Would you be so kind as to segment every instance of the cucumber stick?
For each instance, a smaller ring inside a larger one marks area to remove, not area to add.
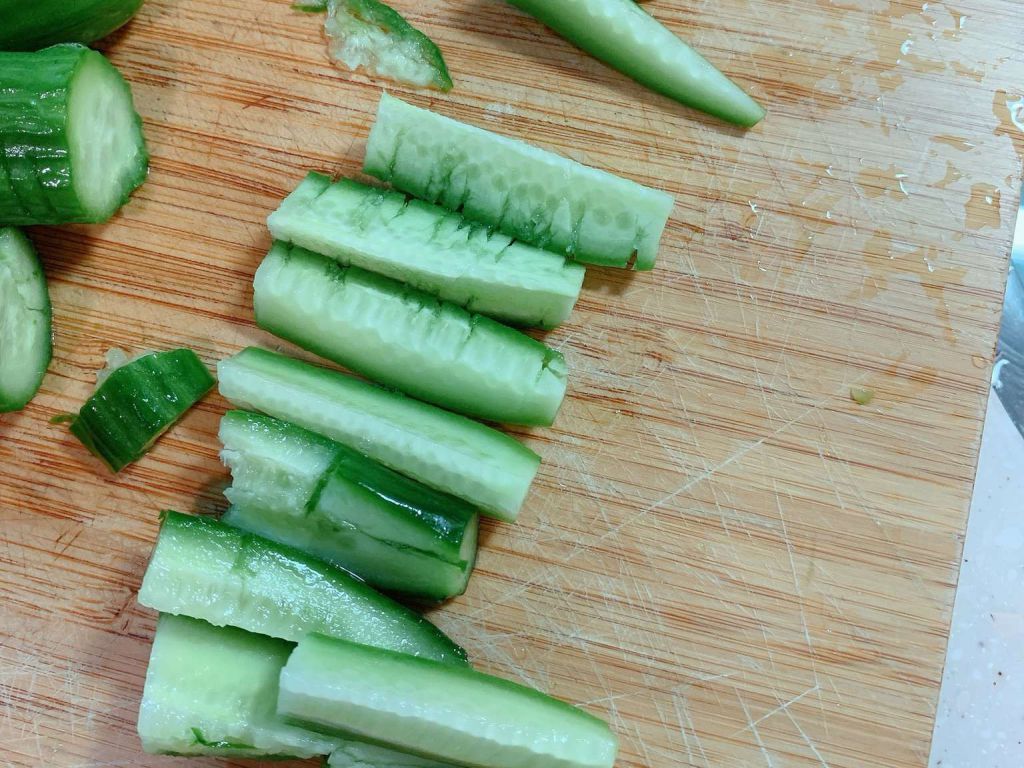
[[[388,278],[353,267],[345,267],[316,253],[277,242],[256,272],[254,305],[258,326],[374,380],[428,402],[478,418],[507,423],[544,426],[552,424],[566,393],[567,368],[562,354],[516,330]]]
[[[608,266],[627,267],[635,254],[636,269],[653,269],[661,237],[675,201],[667,194],[509,138],[415,107],[384,93],[369,140],[364,163],[365,172],[390,183],[401,190],[464,215],[516,239],[581,261]]]
[[[732,81],[646,12],[632,0],[506,0],[511,4],[527,12],[587,52],[645,86],[682,103],[740,126],[751,127],[765,117],[765,110]]]
[[[456,668],[311,634],[300,642],[281,672],[278,711],[288,719],[328,733],[336,733],[437,759],[479,768],[613,768],[618,742],[605,723],[578,709],[533,690],[465,668]]]
[[[380,589],[439,600],[463,593],[475,561],[478,516],[470,505],[416,483],[327,438],[266,416],[233,410],[221,422],[222,459],[232,470],[233,484],[224,492],[233,505],[221,520],[228,524],[294,547],[348,570]]]
[[[459,768],[451,763],[439,761],[411,754],[399,752],[369,743],[345,740],[330,756],[327,762],[328,768]]]
[[[0,50],[33,51],[52,44],[69,42],[90,43],[103,37],[120,27],[133,17],[142,5],[143,0],[31,0],[0,0],[0,19],[4,19],[0,31]]]
[[[319,433],[353,449],[390,468],[439,491],[461,498],[488,514],[507,520],[516,518],[541,461],[536,454],[507,435],[466,418],[335,372],[256,348],[250,348],[218,364],[221,395],[239,407],[255,410]]]
[[[384,596],[346,572],[293,549],[235,529],[214,520],[167,512],[139,593],[139,603],[158,611],[201,619],[217,626],[230,626],[294,642],[313,631],[453,664],[466,664],[465,652],[424,618]]]
[[[327,176],[311,172],[267,220],[274,238],[324,254],[346,265],[350,264],[401,281],[471,310],[517,325],[555,327],[567,319],[580,294],[585,268],[558,255],[518,242],[442,208],[398,193],[343,179],[332,184]]]
[[[13,228],[0,228],[0,413],[17,410],[25,406],[38,391],[52,356],[51,319],[51,306],[45,276],[37,255],[31,243],[25,235]]]
[[[148,160],[140,121],[133,104],[131,90],[117,69],[100,54],[78,44],[56,45],[36,53],[0,53],[0,224],[26,225],[77,222],[93,223],[108,220],[146,178]]]

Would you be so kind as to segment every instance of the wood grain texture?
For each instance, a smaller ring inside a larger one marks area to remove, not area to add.
[[[608,718],[622,738],[621,767],[916,768],[926,763],[996,334],[1021,163],[1022,10],[1015,0],[931,2],[872,0],[654,0],[646,6],[742,83],[770,109],[767,121],[745,135],[643,91],[496,0],[394,0],[443,47],[457,85],[452,95],[408,94],[410,100],[670,191],[679,198],[656,272],[637,275],[592,268],[574,319],[548,337],[572,366],[570,396],[555,428],[520,433],[546,460],[519,525],[487,525],[477,574],[467,595],[433,612],[436,622],[466,645],[481,668],[539,687]],[[171,766],[175,760],[141,755],[133,728],[155,616],[134,602],[162,507],[211,512],[224,507],[216,430],[225,402],[211,396],[135,466],[112,478],[49,418],[81,404],[110,345],[136,350],[189,344],[209,363],[250,343],[274,343],[252,326],[251,277],[269,243],[264,218],[308,169],[357,174],[380,86],[338,71],[327,61],[319,20],[278,2],[149,0],[139,18],[103,46],[132,81],[153,154],[152,176],[118,218],[106,226],[33,230],[50,275],[55,309],[56,355],[41,394],[25,412],[0,418],[0,750],[4,766]],[[851,385],[869,387],[876,395],[866,407],[850,400]]]

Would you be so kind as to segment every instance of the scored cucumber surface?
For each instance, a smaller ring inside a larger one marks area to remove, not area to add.
[[[257,271],[254,282],[256,322],[260,327],[378,382],[428,402],[481,419],[514,424],[551,425],[566,393],[567,369],[562,354],[516,330],[388,278],[353,267],[346,267],[318,254],[279,242],[275,244]]]
[[[517,325],[554,327],[567,320],[581,292],[585,268],[559,255],[521,243],[445,209],[391,190],[367,186],[346,178],[333,183],[322,174],[310,173],[267,220],[273,237],[408,284],[471,310]]]
[[[258,411],[327,436],[392,469],[437,490],[465,500],[487,514],[507,520],[516,518],[540,464],[539,456],[509,436],[467,418],[366,383],[346,375],[256,348],[249,348],[217,365],[221,394],[237,406]]]
[[[38,391],[52,356],[51,306],[45,275],[35,250],[26,236],[15,228],[0,228],[0,413],[18,410],[25,406]]]
[[[766,111],[737,85],[640,7],[632,0],[506,0],[511,4],[527,12],[584,50],[642,84],[682,103],[741,126],[752,126],[764,118]]]
[[[143,0],[27,0],[0,0],[0,50],[34,51],[56,43],[89,43],[104,37],[119,28],[134,16],[143,4]]]
[[[288,547],[244,532],[211,519],[167,512],[139,593],[139,603],[157,611],[201,619],[220,627],[226,625],[295,642],[312,631],[456,665],[466,665],[466,653],[426,619],[379,593],[346,572]]]
[[[73,222],[98,223],[110,218],[146,178],[148,161],[140,119],[135,110],[130,88],[116,68],[103,55],[78,44],[56,45],[35,53],[0,52],[0,225],[59,224]]]
[[[488,768],[612,768],[619,744],[605,723],[583,711],[531,689],[466,668],[454,668],[312,634],[300,642],[281,673],[278,712],[295,722],[329,733],[337,732],[435,759]]]
[[[636,269],[653,269],[662,235],[675,202],[670,195],[590,167],[519,141],[459,122],[383,94],[369,139],[364,164],[365,172],[390,183],[401,190],[465,215],[521,241],[583,261],[608,266],[627,267],[634,255]]]

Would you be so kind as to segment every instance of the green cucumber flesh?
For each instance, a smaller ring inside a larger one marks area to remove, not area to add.
[[[221,394],[239,407],[255,410],[319,433],[425,485],[464,500],[486,513],[507,520],[516,518],[541,461],[535,453],[507,435],[466,418],[338,373],[261,349],[250,348],[218,364]]]
[[[130,88],[116,68],[99,53],[77,44],[56,45],[35,53],[0,53],[0,190],[0,224],[29,225],[77,222],[94,223],[108,220],[146,178],[148,160],[139,117],[135,111]]]
[[[217,626],[230,626],[295,642],[312,631],[456,665],[466,665],[466,653],[426,619],[382,595],[347,572],[288,547],[236,529],[215,520],[167,512],[139,593],[139,603],[158,611],[200,619]]]
[[[635,255],[636,269],[653,269],[660,241],[675,201],[670,195],[584,165],[536,147],[424,110],[384,93],[369,140],[364,165],[365,172],[394,185],[398,189],[463,214],[516,239],[581,261],[608,266],[627,267]]]
[[[393,750],[373,744],[350,741],[343,741],[337,750],[331,754],[327,762],[328,768],[459,768],[451,763],[439,761]]]
[[[525,11],[587,52],[645,86],[682,103],[740,126],[750,127],[764,119],[765,110],[731,80],[631,0],[570,0],[563,2],[548,0],[506,0],[511,4]]]
[[[345,265],[353,265],[405,283],[463,307],[515,325],[554,327],[567,320],[580,294],[585,272],[584,267],[556,254],[518,242],[438,206],[406,197],[403,193],[371,187],[346,178],[333,183],[323,174],[310,173],[267,220],[274,238],[329,256]]]
[[[454,668],[312,634],[297,645],[281,674],[278,713],[309,727],[444,761],[483,768],[613,768],[618,742],[606,724],[581,710],[533,690],[466,668]]]
[[[518,331],[391,279],[353,267],[346,267],[317,254],[278,241],[261,264],[254,279],[256,321],[260,327],[380,383],[439,406],[474,417],[504,423],[546,426],[552,424],[566,392],[567,370],[562,354]]]
[[[52,312],[45,275],[35,250],[26,236],[14,228],[0,228],[0,413],[18,410],[24,407],[38,391],[52,356]]]
[[[56,43],[90,43],[107,35],[119,28],[134,16],[143,4],[143,0],[31,0],[0,0],[0,19],[4,20],[0,32],[0,50],[34,51]]]

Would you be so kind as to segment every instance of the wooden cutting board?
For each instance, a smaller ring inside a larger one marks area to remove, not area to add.
[[[917,767],[926,763],[997,329],[1024,144],[1022,10],[1017,0],[896,1],[874,0],[655,0],[646,6],[752,91],[771,114],[746,134],[651,95],[496,0],[394,1],[444,48],[458,88],[449,96],[393,90],[443,113],[530,141],[673,193],[679,201],[653,274],[592,269],[573,320],[547,337],[572,364],[571,392],[555,428],[517,432],[546,459],[520,524],[486,526],[479,567],[468,594],[432,612],[432,618],[468,648],[480,668],[544,689],[610,720],[622,741],[620,766]],[[226,403],[212,395],[135,466],[113,478],[50,418],[79,407],[107,350],[192,346],[210,364],[245,345],[276,343],[253,327],[249,284],[269,241],[264,218],[309,169],[357,174],[381,85],[334,69],[326,57],[319,17],[291,11],[286,0],[150,0],[137,20],[103,46],[132,82],[153,155],[150,180],[110,225],[32,231],[52,282],[56,344],[51,372],[30,408],[0,419],[0,749],[4,766],[170,766],[182,763],[141,754],[133,728],[155,616],[134,602],[163,507],[210,514],[224,507],[216,430]],[[874,393],[866,406],[851,400],[851,386]]]

